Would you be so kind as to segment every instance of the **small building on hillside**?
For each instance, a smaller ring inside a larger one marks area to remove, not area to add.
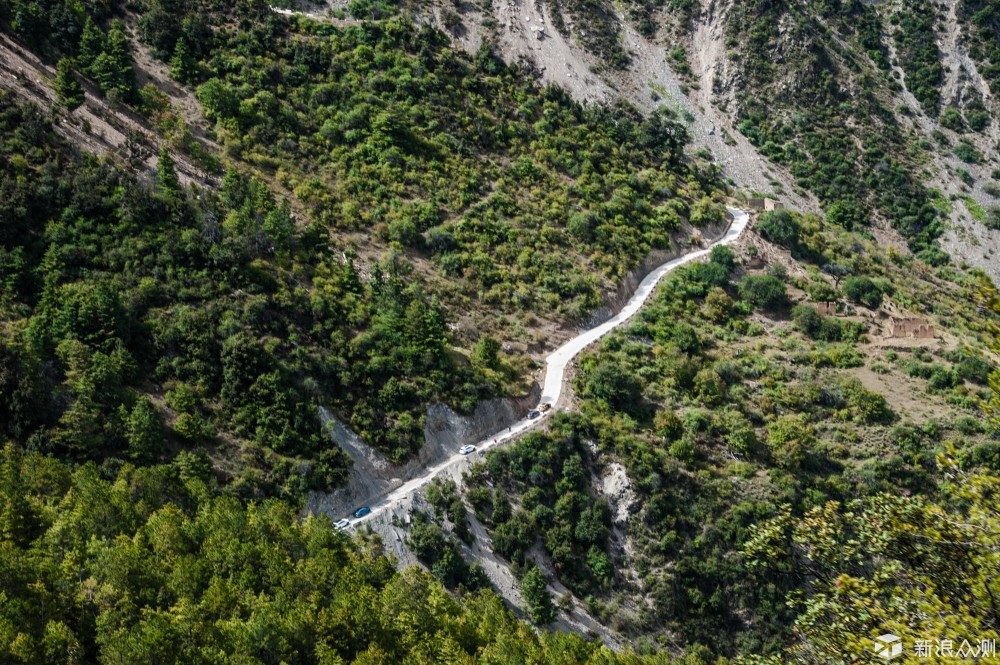
[[[925,319],[921,318],[906,318],[890,317],[887,328],[888,336],[894,338],[904,338],[908,337],[922,339],[934,338],[934,329],[932,324]]]
[[[833,316],[837,314],[839,310],[838,303],[829,301],[825,302],[819,302],[815,303],[816,310],[820,315],[827,316]]]
[[[784,204],[773,199],[764,197],[766,198],[751,198],[749,201],[750,208],[754,210],[765,211],[764,212],[785,209]]]

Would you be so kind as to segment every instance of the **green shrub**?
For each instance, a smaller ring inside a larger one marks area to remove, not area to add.
[[[748,419],[739,411],[732,409],[725,409],[719,419],[719,427],[727,446],[734,454],[745,455],[752,453],[757,444],[757,438],[753,427]]]
[[[791,315],[795,326],[802,332],[810,337],[815,337],[822,325],[823,318],[818,312],[815,307],[804,304],[800,304],[793,307]]]
[[[863,423],[883,422],[891,419],[893,415],[884,396],[879,393],[864,388],[858,379],[851,379],[844,384],[843,390],[846,401],[856,420]]]
[[[1000,208],[996,207],[991,207],[986,210],[986,213],[984,223],[987,228],[993,230],[1000,230]]]
[[[786,305],[787,297],[785,286],[781,281],[770,275],[747,275],[739,282],[738,289],[741,297],[756,307],[767,310],[774,310]]]
[[[985,429],[979,419],[966,415],[961,415],[955,419],[954,426],[960,433],[967,436],[971,436],[982,433]]]
[[[866,221],[866,216],[863,210],[853,200],[838,200],[827,206],[825,213],[825,218],[828,223],[850,230],[864,225]]]
[[[791,414],[780,416],[767,427],[767,443],[772,455],[779,466],[787,468],[796,468],[800,466],[815,443],[815,434],[812,426],[804,414]]]
[[[965,128],[964,121],[961,114],[958,109],[952,106],[948,106],[942,111],[940,121],[943,126],[957,132],[964,131]]]
[[[881,305],[883,298],[883,291],[874,281],[867,277],[861,276],[845,278],[842,289],[848,299],[855,303],[863,305],[872,309],[878,309]]]
[[[790,249],[794,248],[798,242],[800,231],[800,226],[798,222],[790,212],[786,210],[764,212],[755,228],[761,236],[772,242]]]
[[[980,109],[971,109],[966,112],[966,117],[968,125],[973,131],[981,132],[989,126],[991,119],[989,112],[984,109]]]
[[[806,286],[805,291],[813,302],[832,302],[838,300],[840,296],[839,290],[824,281],[812,282]]]
[[[584,388],[584,393],[586,397],[600,400],[617,410],[632,412],[636,409],[641,398],[642,390],[642,384],[635,374],[620,364],[610,359],[602,359],[595,367],[585,373]]]
[[[963,139],[953,150],[955,156],[965,163],[976,164],[983,162],[983,154],[969,142]]]

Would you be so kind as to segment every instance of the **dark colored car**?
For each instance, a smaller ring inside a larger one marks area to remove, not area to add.
[[[530,410],[527,415],[528,419],[533,419],[537,418],[542,414],[537,410]]]
[[[371,512],[371,508],[367,506],[363,506],[354,511],[353,516],[355,518],[360,518],[370,513]]]

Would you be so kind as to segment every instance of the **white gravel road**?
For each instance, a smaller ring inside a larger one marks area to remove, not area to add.
[[[572,338],[547,357],[541,402],[556,405],[561,394],[568,364],[583,350],[609,332],[627,321],[640,310],[664,275],[680,266],[706,256],[715,245],[727,245],[735,241],[744,231],[749,221],[749,215],[741,209],[728,208],[734,219],[725,234],[708,248],[692,252],[664,263],[646,276],[619,313],[607,321]],[[477,452],[468,456],[457,453],[438,464],[427,468],[423,474],[405,483],[370,505],[372,512],[361,518],[353,520],[348,528],[353,528],[385,513],[443,472],[455,465],[469,464],[472,457],[504,443],[538,426],[557,409],[553,408],[533,419],[526,418],[476,444]]]

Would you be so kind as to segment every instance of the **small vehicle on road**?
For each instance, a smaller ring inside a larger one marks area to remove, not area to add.
[[[541,403],[537,408],[538,412],[544,413],[548,411],[551,407],[551,403],[547,402],[543,403]]]
[[[459,449],[460,454],[465,455],[471,454],[471,453],[476,451],[476,447],[472,445],[464,445]]]
[[[371,508],[367,506],[363,506],[354,511],[353,516],[356,519],[363,517],[371,512]]]
[[[350,520],[346,518],[338,519],[334,524],[335,528],[339,530],[345,529],[350,525]]]
[[[541,414],[541,412],[537,410],[530,410],[527,415],[528,419],[533,419],[538,418]]]

